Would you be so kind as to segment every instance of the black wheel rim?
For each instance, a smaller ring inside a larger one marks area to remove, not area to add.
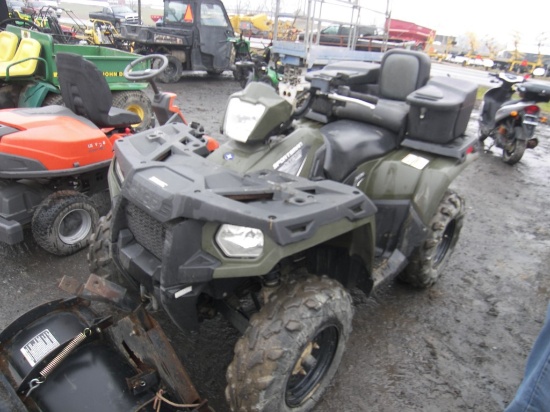
[[[452,220],[446,227],[440,242],[437,247],[436,252],[434,258],[434,266],[439,265],[445,258],[450,248],[451,248],[454,236],[456,224],[456,220]]]
[[[177,71],[176,66],[174,63],[170,62],[164,71],[164,72],[166,76],[171,78],[174,77]]]
[[[339,336],[339,329],[335,326],[328,326],[317,333],[317,334],[308,344],[302,353],[290,375],[286,387],[286,402],[289,407],[297,407],[303,402],[316,387],[326,374],[331,365],[338,346]]]

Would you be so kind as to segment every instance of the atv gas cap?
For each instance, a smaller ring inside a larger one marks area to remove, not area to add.
[[[232,139],[239,142],[249,144],[264,143],[266,139],[276,132],[278,128],[289,120],[292,112],[292,106],[275,92],[273,88],[265,84],[257,82],[251,82],[243,91],[232,94],[228,102],[224,118],[222,132]]]

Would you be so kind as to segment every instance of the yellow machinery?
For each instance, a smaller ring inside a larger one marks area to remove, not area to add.
[[[249,15],[230,15],[230,22],[235,32],[242,33],[244,37],[272,38],[273,34],[273,22],[267,15],[262,13],[263,14]],[[298,31],[294,26],[294,24],[288,21],[279,21],[278,26],[278,40],[284,40],[295,41]]]

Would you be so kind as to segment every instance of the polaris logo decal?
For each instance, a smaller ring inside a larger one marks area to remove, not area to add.
[[[288,152],[273,164],[273,169],[278,170],[280,167],[282,165],[287,161],[294,155],[304,146],[302,142],[300,142],[295,146]]]
[[[225,160],[229,161],[233,160],[235,156],[234,155],[233,153],[229,152],[227,154],[226,152],[223,156]]]

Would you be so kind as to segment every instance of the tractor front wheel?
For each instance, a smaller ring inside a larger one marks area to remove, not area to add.
[[[121,91],[113,93],[113,101],[112,106],[129,111],[139,116],[143,120],[139,123],[131,126],[138,132],[148,129],[153,125],[153,112],[151,102],[144,92],[140,91]]]
[[[326,277],[309,276],[300,280],[293,280],[279,288],[260,311],[253,316],[247,330],[235,345],[235,355],[227,371],[226,397],[232,411],[292,412],[304,412],[312,409],[329,385],[340,363],[352,326],[353,309],[350,296],[339,282]]]
[[[39,204],[33,216],[32,223],[32,232],[37,244],[50,253],[61,256],[66,256],[74,253],[85,247],[99,219],[99,214],[92,200],[85,195],[74,191],[66,190],[55,192],[50,195]]]
[[[57,105],[64,106],[64,103],[63,98],[61,94],[53,93],[49,93],[44,100],[42,104],[42,106],[46,106]]]

